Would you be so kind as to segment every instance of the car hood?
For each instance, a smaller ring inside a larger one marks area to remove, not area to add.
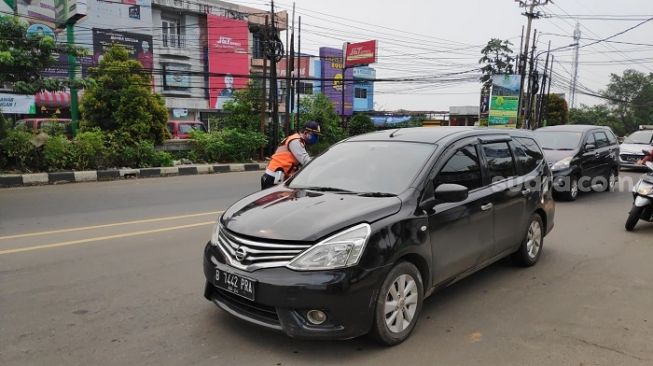
[[[644,155],[642,151],[643,150],[645,149],[650,151],[652,148],[650,145],[646,144],[634,144],[624,143],[620,145],[620,154],[639,155]]]
[[[549,163],[555,163],[565,158],[573,156],[576,154],[576,151],[566,150],[543,150],[545,159]]]
[[[285,187],[279,187],[271,190],[262,191],[246,197],[232,206],[223,214],[222,223],[227,229],[235,233],[252,237],[273,240],[306,241],[316,241],[340,229],[362,222],[370,223],[398,212],[401,207],[401,200],[397,197],[361,197],[356,195],[293,189]]]

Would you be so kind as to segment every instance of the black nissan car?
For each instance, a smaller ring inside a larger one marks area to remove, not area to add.
[[[296,337],[320,339],[346,339],[370,333],[384,344],[393,345],[406,339],[416,324],[425,297],[500,259],[510,255],[522,266],[533,266],[542,254],[544,236],[552,229],[554,222],[554,204],[551,191],[551,173],[532,134],[528,131],[443,127],[439,128],[414,128],[372,133],[351,138],[333,146],[284,184],[250,195],[228,208],[219,219],[204,253],[205,297],[227,312],[246,321]]]

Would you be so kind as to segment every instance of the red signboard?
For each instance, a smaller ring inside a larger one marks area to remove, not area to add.
[[[310,70],[310,57],[304,56],[295,57],[294,62],[294,71],[291,72],[291,75],[302,78],[308,78]],[[287,63],[285,57],[277,63],[277,77],[286,77],[287,69]]]
[[[376,40],[371,40],[364,42],[347,44],[346,51],[346,59],[345,63],[346,67],[358,66],[363,65],[371,64],[376,62],[377,49],[377,45]]]
[[[248,42],[249,32],[247,21],[237,20],[211,14],[207,14],[208,55],[209,71],[209,108],[223,109],[224,103],[232,99],[234,90],[245,88],[248,82],[249,68]]]

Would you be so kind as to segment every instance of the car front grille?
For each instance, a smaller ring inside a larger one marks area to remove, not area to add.
[[[264,268],[279,267],[287,265],[290,261],[300,253],[311,246],[310,244],[296,244],[264,242],[245,239],[229,233],[223,228],[221,228],[218,235],[218,241],[217,245],[231,266],[251,272],[257,269]]]
[[[620,157],[622,161],[631,162],[635,162],[643,157],[642,155],[625,154],[621,154]]]

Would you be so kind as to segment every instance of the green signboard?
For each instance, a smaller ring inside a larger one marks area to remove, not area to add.
[[[516,127],[518,120],[519,99],[520,91],[520,75],[501,74],[492,76],[492,91],[490,101],[490,109],[488,119],[489,126],[504,127]]]

